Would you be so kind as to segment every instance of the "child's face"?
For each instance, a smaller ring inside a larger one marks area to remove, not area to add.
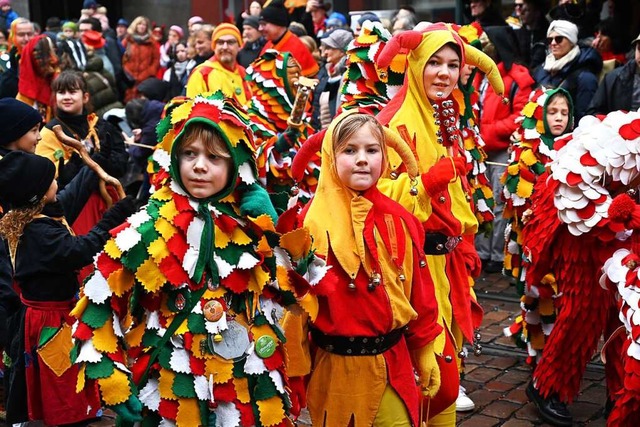
[[[369,126],[364,126],[353,134],[349,141],[336,154],[336,169],[339,177],[343,184],[355,191],[366,191],[377,183],[382,171],[382,167],[383,155],[381,145],[373,136]]]
[[[75,32],[70,28],[65,28],[63,31],[64,34],[67,39],[73,39],[75,36]]]
[[[551,133],[554,136],[561,136],[565,131],[569,122],[569,107],[566,99],[562,96],[558,96],[551,101],[547,106],[546,113],[546,120]]]
[[[196,139],[182,147],[179,158],[180,166],[180,176],[186,191],[195,198],[200,199],[208,198],[216,194],[225,188],[228,184],[231,166],[231,159],[221,157],[211,153],[200,139]]]
[[[17,140],[9,144],[8,147],[10,150],[17,151],[21,151],[30,153],[35,154],[36,144],[42,139],[40,133],[40,124],[37,124],[33,127],[25,134]]]
[[[52,203],[56,201],[57,199],[56,194],[57,196],[58,185],[57,180],[54,179],[51,184],[49,188],[45,194],[45,197],[46,203]]]
[[[84,105],[89,101],[89,94],[84,92],[80,89],[71,89],[56,93],[56,104],[59,111],[62,111],[68,114],[77,115],[82,113]]]
[[[455,50],[448,46],[444,46],[430,57],[425,67],[423,75],[423,83],[427,97],[431,100],[435,100],[448,97],[454,88],[458,81],[460,70],[460,59]]]

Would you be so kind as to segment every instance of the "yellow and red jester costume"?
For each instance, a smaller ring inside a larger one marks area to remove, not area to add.
[[[380,180],[379,187],[383,193],[398,201],[421,220],[426,236],[427,259],[434,282],[440,311],[440,321],[454,336],[457,351],[462,350],[462,335],[470,342],[474,342],[474,328],[479,327],[482,317],[482,310],[476,301],[471,289],[473,282],[471,276],[478,272],[479,260],[472,243],[477,227],[477,221],[471,207],[460,177],[455,176],[443,190],[430,197],[424,181],[429,181],[430,169],[441,159],[447,157],[455,158],[463,156],[458,125],[459,111],[458,104],[452,95],[445,99],[429,100],[423,82],[423,73],[427,62],[432,55],[448,43],[457,45],[462,54],[461,64],[465,62],[475,65],[487,74],[497,93],[503,93],[503,85],[495,64],[483,53],[464,43],[454,30],[442,23],[428,27],[423,34],[413,31],[398,34],[386,45],[378,60],[378,65],[385,67],[399,48],[408,48],[406,79],[403,88],[379,114],[378,119],[395,131],[410,145],[418,161],[421,178],[417,197],[409,196],[410,179],[402,171],[402,162],[395,153],[389,152],[392,179]],[[436,351],[441,355],[445,344],[444,332],[436,342]]]
[[[81,298],[74,310],[75,363],[82,365],[77,388],[97,382],[104,403],[129,422],[144,418],[144,425],[211,426],[290,426],[287,381],[284,365],[284,334],[279,325],[285,306],[299,302],[304,306],[309,283],[302,275],[323,277],[323,263],[310,253],[311,239],[303,231],[281,234],[277,232],[270,217],[264,214],[253,217],[240,214],[240,184],[251,185],[256,181],[253,142],[247,116],[239,105],[217,93],[211,96],[179,101],[157,127],[158,143],[150,165],[155,192],[150,196],[149,203],[116,229],[95,262],[95,273],[86,281]],[[206,199],[194,199],[184,189],[180,173],[177,145],[194,123],[209,125],[227,146],[233,163],[228,183],[222,190]]]
[[[337,123],[356,111],[350,111],[336,117],[325,134],[316,134],[306,142],[294,162],[294,176],[301,176],[299,165],[306,164],[306,156],[322,146],[323,167],[316,194],[308,206],[303,224],[313,237],[316,254],[326,259],[330,272],[311,289],[318,302],[318,316],[299,316],[288,313],[285,318],[286,347],[291,377],[311,374],[307,389],[309,411],[314,426],[370,426],[391,410],[400,418],[403,414],[414,425],[418,425],[420,391],[416,384],[412,364],[419,373],[424,393],[435,393],[439,384],[439,372],[432,343],[442,330],[437,323],[437,304],[422,250],[423,234],[418,220],[397,203],[386,197],[374,186],[360,194],[349,188],[340,180],[336,171],[333,136]],[[385,138],[389,146],[398,151],[408,166],[409,173],[416,174],[417,167],[410,150],[400,138],[387,129]],[[316,356],[311,360],[308,338],[309,329]]]

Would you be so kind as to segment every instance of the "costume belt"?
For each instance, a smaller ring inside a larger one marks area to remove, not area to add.
[[[69,310],[73,309],[74,305],[74,300],[54,301],[38,301],[28,300],[21,296],[21,300],[24,305],[31,308],[39,310]]]
[[[327,335],[315,328],[310,328],[312,340],[319,347],[330,353],[346,356],[363,356],[380,354],[388,350],[399,342],[407,328],[403,327],[394,330],[384,335],[370,337],[360,336],[343,336]]]
[[[424,252],[428,255],[444,255],[452,252],[462,240],[462,236],[447,236],[444,234],[436,232],[426,232],[425,237]]]

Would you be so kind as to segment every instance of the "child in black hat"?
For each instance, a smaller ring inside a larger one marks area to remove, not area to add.
[[[87,181],[68,186],[58,195],[54,164],[42,156],[13,150],[0,159],[0,202],[6,212],[0,222],[0,234],[8,244],[14,271],[13,278],[19,290],[22,306],[19,313],[11,319],[9,343],[7,350],[10,364],[7,411],[7,421],[13,423],[42,420],[49,426],[81,422],[96,417],[101,406],[96,390],[90,387],[76,393],[78,367],[71,364],[71,318],[69,314],[75,302],[79,287],[76,275],[77,270],[90,263],[109,237],[109,230],[123,222],[134,210],[133,201],[127,198],[114,205],[88,234],[76,237],[68,226],[67,219],[72,220],[77,213],[68,208],[78,204],[77,200],[86,200],[97,184],[97,178],[93,174],[93,185],[87,185]]]
[[[2,98],[0,101],[0,130],[0,158],[5,155],[10,151],[17,150],[34,153],[37,143],[41,138],[39,131],[42,120],[41,115],[32,107],[24,103],[13,98]]]

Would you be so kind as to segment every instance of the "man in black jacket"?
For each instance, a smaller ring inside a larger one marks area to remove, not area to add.
[[[620,110],[631,111],[637,111],[640,107],[640,35],[631,43],[634,49],[634,60],[630,60],[624,65],[608,73],[600,83],[592,101],[587,111],[587,114],[606,114],[612,111]]]

